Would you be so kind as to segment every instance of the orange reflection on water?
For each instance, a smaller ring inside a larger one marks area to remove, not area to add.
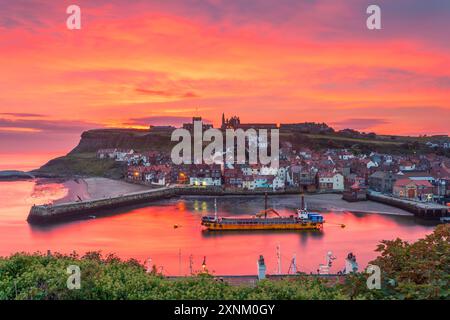
[[[361,268],[377,255],[374,251],[379,240],[399,237],[406,240],[413,241],[431,232],[433,227],[417,224],[413,218],[372,214],[334,213],[324,213],[327,222],[323,232],[250,231],[221,233],[204,231],[200,224],[201,215],[214,213],[214,198],[185,198],[162,201],[146,207],[123,210],[109,215],[97,214],[97,219],[89,219],[43,227],[30,226],[25,222],[30,206],[27,200],[30,194],[42,194],[44,199],[59,193],[45,189],[42,193],[33,193],[34,182],[1,182],[0,187],[0,256],[19,251],[43,251],[49,250],[69,253],[74,250],[80,253],[95,250],[101,250],[105,253],[115,253],[124,258],[135,258],[143,262],[149,258],[169,275],[189,274],[189,255],[193,256],[195,269],[200,269],[203,257],[206,256],[207,268],[217,274],[256,274],[256,261],[260,254],[264,255],[270,273],[274,273],[277,265],[276,254],[276,246],[280,244],[282,257],[282,271],[287,272],[292,255],[296,253],[299,271],[315,272],[320,263],[324,263],[326,253],[331,250],[337,258],[331,270],[336,272],[343,268],[346,255],[350,252],[355,253]],[[260,199],[250,199],[222,198],[217,200],[219,215],[231,215],[250,214],[261,207]],[[284,214],[290,214],[290,209],[276,208]],[[346,224],[345,228],[339,227],[341,223]],[[59,187],[50,185],[50,189]]]

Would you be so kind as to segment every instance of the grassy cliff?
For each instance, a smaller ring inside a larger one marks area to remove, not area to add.
[[[66,155],[52,160],[47,163],[40,168],[31,172],[39,176],[61,176],[65,177],[74,176],[102,176],[112,178],[122,178],[124,168],[121,164],[109,159],[96,159],[96,150],[109,148],[132,149],[139,151],[148,151],[153,150],[163,152],[169,152],[172,146],[169,133],[151,132],[147,130],[127,129],[101,129],[87,131],[82,134],[79,144],[70,152]]]

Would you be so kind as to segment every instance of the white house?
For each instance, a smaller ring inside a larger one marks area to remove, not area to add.
[[[277,175],[278,171],[278,168],[272,167],[270,167],[264,166],[260,168],[259,173],[261,175]]]
[[[243,189],[250,190],[254,190],[256,187],[255,181],[253,176],[247,175],[248,176],[244,176],[243,183]]]
[[[371,160],[367,162],[366,167],[369,169],[373,167],[378,167],[378,163],[375,162]]]
[[[252,168],[248,166],[245,166],[241,167],[241,169],[242,173],[246,176],[249,176],[253,174],[252,172]]]
[[[343,160],[347,160],[345,161],[352,159],[356,157],[351,153],[347,151],[345,151],[340,154],[339,155],[339,159]]]
[[[118,149],[99,149],[97,152],[97,157],[101,159],[106,159],[108,158],[113,159],[115,158],[115,154],[117,150]]]
[[[206,177],[190,177],[190,185],[195,186],[221,186],[221,180],[220,178]]]
[[[273,180],[272,186],[273,190],[275,190],[284,189],[285,185],[285,179],[280,177],[281,176],[276,176]]]
[[[134,150],[132,149],[117,149],[115,153],[115,160],[121,162],[127,161],[126,160],[127,156],[134,154]]]
[[[144,175],[145,177],[145,181],[154,185],[161,186],[165,186],[166,184],[166,174],[163,172],[149,172]]]
[[[411,171],[415,170],[415,164],[410,161],[401,161],[399,167],[400,171]]]
[[[312,156],[310,152],[306,151],[299,151],[301,152],[297,153],[305,159],[311,159]],[[297,159],[299,159],[298,156]]]
[[[321,172],[323,173],[319,173],[319,189],[322,191],[343,191],[344,189],[344,177],[341,173],[325,172]]]
[[[287,179],[287,175],[288,169],[290,167],[280,167],[278,168],[277,177],[278,177],[283,180],[285,181]]]

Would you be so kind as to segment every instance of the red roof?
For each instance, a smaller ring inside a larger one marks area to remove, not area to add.
[[[432,187],[432,185],[429,181],[425,180],[417,180],[413,181],[414,184],[419,187],[419,186],[422,187]]]
[[[401,187],[407,186],[408,185],[413,184],[418,187],[432,187],[432,185],[429,181],[423,180],[412,180],[408,178],[402,178],[404,179],[399,179],[396,181],[394,186]]]

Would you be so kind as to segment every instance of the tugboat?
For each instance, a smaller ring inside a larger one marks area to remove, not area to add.
[[[265,209],[253,216],[248,218],[243,218],[233,217],[227,218],[223,217],[219,218],[217,215],[217,204],[215,199],[215,212],[214,216],[203,216],[201,223],[207,230],[216,231],[247,230],[322,230],[324,221],[323,215],[307,211],[303,195],[302,196],[302,207],[296,210],[297,215],[281,216],[277,211],[272,208],[267,208],[267,192],[265,195]],[[267,217],[271,214],[277,215],[275,217]]]

